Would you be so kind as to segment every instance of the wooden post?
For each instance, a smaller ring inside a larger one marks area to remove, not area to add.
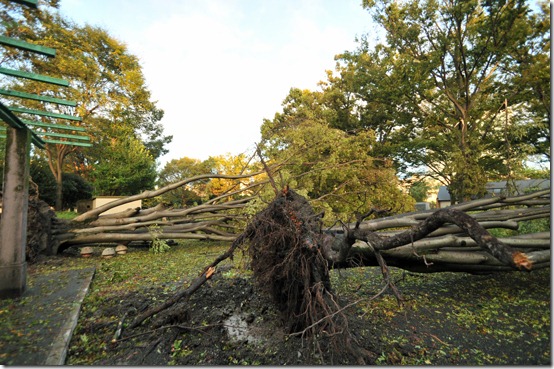
[[[0,222],[0,298],[8,298],[21,296],[26,289],[26,262],[25,258],[27,227],[29,180],[29,162],[31,139],[31,130],[7,127],[6,150],[5,157],[2,216]]]

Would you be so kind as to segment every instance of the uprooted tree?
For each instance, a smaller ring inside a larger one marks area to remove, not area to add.
[[[386,260],[388,265],[419,272],[455,271],[478,272],[507,271],[512,268],[479,245],[477,229],[495,229],[518,230],[522,221],[550,218],[550,189],[511,197],[499,196],[472,201],[452,206],[446,210],[414,212],[385,217],[374,217],[381,211],[374,209],[365,214],[357,214],[357,223],[324,228],[319,213],[318,232],[327,240],[322,251],[331,268],[342,268],[379,265],[376,252]],[[219,175],[209,174],[192,177],[154,191],[149,191],[112,202],[87,212],[68,222],[56,219],[52,226],[48,249],[52,253],[58,253],[70,247],[151,241],[153,236],[149,229],[152,225],[157,227],[156,237],[160,239],[196,239],[234,241],[241,235],[250,217],[246,212],[246,208],[258,195],[263,185],[269,183],[267,179],[255,182],[247,181],[263,172],[240,175]],[[231,191],[198,205],[177,209],[167,207],[162,204],[147,209],[131,208],[117,214],[101,215],[109,209],[140,199],[152,198],[187,184],[209,178],[221,178],[238,181],[236,187]],[[502,244],[529,255],[536,269],[549,266],[550,258],[550,232],[537,232],[500,238]],[[305,199],[304,206],[310,207],[309,201]],[[365,220],[371,215],[375,216],[370,220]]]
[[[388,286],[401,298],[389,277],[388,266],[394,266],[416,272],[455,271],[477,273],[517,270],[529,271],[550,266],[550,232],[539,232],[500,238],[492,237],[487,228],[516,230],[522,221],[550,218],[550,189],[513,197],[493,197],[469,202],[434,211],[416,212],[366,220],[371,215],[379,214],[379,210],[373,209],[364,214],[357,214],[355,223],[325,228],[322,219],[324,214],[315,212],[307,199],[287,187],[280,191],[271,178],[256,182],[242,181],[260,173],[233,176],[205,175],[193,177],[157,190],[119,200],[83,214],[69,222],[53,223],[53,250],[57,252],[73,246],[147,241],[153,239],[148,227],[157,226],[156,237],[162,239],[205,239],[231,241],[229,249],[204,268],[196,280],[159,305],[153,306],[136,316],[130,328],[136,327],[153,316],[152,325],[160,327],[178,320],[189,297],[215,273],[220,262],[231,257],[238,248],[246,249],[251,258],[251,265],[256,281],[273,299],[291,334],[313,337],[322,332],[336,339],[345,339],[341,347],[357,347],[348,332],[346,318],[330,283],[329,271],[334,268],[348,268],[364,266],[379,266]],[[199,205],[181,209],[171,209],[161,205],[148,209],[132,209],[113,215],[100,215],[107,210],[124,203],[156,196],[188,183],[207,178],[223,178],[238,181],[235,190]],[[249,218],[245,210],[265,183],[271,183],[276,197],[262,209]],[[231,200],[237,193],[243,196]]]

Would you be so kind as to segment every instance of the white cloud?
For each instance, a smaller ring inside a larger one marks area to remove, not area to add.
[[[318,0],[272,1],[224,0],[200,1],[196,0],[159,2],[118,0],[118,2],[101,2],[107,6],[104,13],[84,13],[79,16],[93,24],[99,24],[93,18],[101,19],[100,25],[108,29],[114,36],[128,44],[130,51],[140,58],[148,85],[154,98],[165,112],[163,123],[166,133],[174,136],[169,152],[161,162],[185,156],[201,159],[227,153],[237,154],[251,147],[259,138],[259,130],[264,118],[272,118],[291,87],[316,89],[317,82],[325,78],[325,70],[334,68],[334,55],[353,48],[355,33],[351,29],[356,22],[352,19],[341,20],[338,13],[357,14],[358,23],[364,16],[362,8],[348,1]],[[112,14],[118,3],[121,14]],[[76,10],[85,4],[74,3]]]

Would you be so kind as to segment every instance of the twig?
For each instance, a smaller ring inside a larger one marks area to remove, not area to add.
[[[111,342],[114,343],[119,339],[122,333],[123,325],[125,319],[127,316],[128,312],[129,311],[125,312],[123,316],[119,322],[115,333],[113,337]]]
[[[398,301],[400,306],[402,306],[404,300],[402,296],[396,287],[390,276],[389,270],[387,265],[379,250],[373,247],[371,243],[366,241],[367,246],[371,249],[377,260],[386,283],[385,287],[389,286],[393,292]]]
[[[340,313],[346,309],[364,300],[365,299],[360,299],[358,300],[353,302],[347,305],[331,314],[325,316],[320,319],[303,330],[301,331],[289,334],[288,336],[294,336],[303,335],[310,329],[314,327],[319,324],[325,320],[334,316]]]
[[[431,266],[435,263],[431,262],[428,262],[425,255],[420,255],[418,254],[414,244],[413,237],[412,239],[411,246],[413,250],[413,253],[415,256],[423,259],[424,263],[427,267]]]
[[[177,328],[185,330],[193,330],[198,331],[202,333],[206,333],[202,330],[205,328],[211,328],[223,325],[219,322],[218,324],[214,324],[196,327],[184,326],[179,324],[163,326],[150,330],[125,337],[118,339],[115,341],[112,340],[112,343],[117,343],[145,335],[153,333],[157,331],[162,330],[173,328]]]
[[[256,152],[264,168],[265,172],[266,172],[270,183],[274,191],[276,196],[278,195],[279,191],[274,180],[269,168],[265,162],[261,153],[261,151],[259,145],[256,145]]]
[[[427,334],[442,344],[448,346],[449,346],[451,345],[447,343],[438,338],[436,335],[429,333]]]

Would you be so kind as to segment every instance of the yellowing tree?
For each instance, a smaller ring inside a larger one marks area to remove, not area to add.
[[[11,82],[5,86],[11,89],[55,97],[77,102],[77,107],[57,105],[36,101],[24,100],[19,103],[23,107],[77,116],[83,120],[71,124],[86,127],[86,134],[90,135],[93,147],[87,148],[56,144],[48,144],[44,153],[37,151],[36,155],[45,155],[57,183],[57,193],[56,208],[61,208],[62,172],[75,171],[89,180],[96,179],[90,175],[94,166],[101,164],[105,153],[119,149],[124,150],[130,147],[127,143],[133,141],[133,150],[140,150],[137,145],[144,147],[151,162],[166,152],[164,145],[171,141],[172,137],[163,135],[163,127],[159,122],[163,116],[163,111],[157,109],[147,88],[138,58],[130,53],[125,44],[115,39],[101,28],[88,25],[80,26],[56,13],[57,2],[52,2],[53,7],[41,9],[40,13],[26,10],[20,15],[9,2],[1,1],[0,5],[1,31],[14,37],[56,49],[56,57],[48,60],[40,56],[29,57],[23,67],[29,71],[69,81],[70,87],[60,87],[29,80],[20,80]],[[137,165],[136,159],[118,163],[127,166],[129,170],[121,171],[113,167],[108,176],[124,182],[123,172],[145,172],[145,181],[133,181],[138,187],[126,190],[136,193],[146,189],[142,184],[152,186],[150,178],[155,177],[155,165]],[[52,124],[52,118],[31,116],[26,118]],[[99,184],[95,186],[99,194],[114,191]],[[9,62],[17,63],[17,56],[10,55]],[[123,144],[113,145],[115,139]],[[118,157],[127,157],[123,152]],[[102,171],[111,169],[105,166]],[[74,163],[68,163],[70,157]]]
[[[227,175],[232,175],[245,174],[250,172],[254,172],[258,170],[255,164],[251,164],[245,154],[241,154],[234,156],[228,153],[229,154],[210,157],[212,168],[212,173]],[[223,194],[245,188],[253,183],[254,179],[242,180],[238,181],[234,180],[216,178],[211,180],[208,186],[208,190],[212,196],[219,196]]]

